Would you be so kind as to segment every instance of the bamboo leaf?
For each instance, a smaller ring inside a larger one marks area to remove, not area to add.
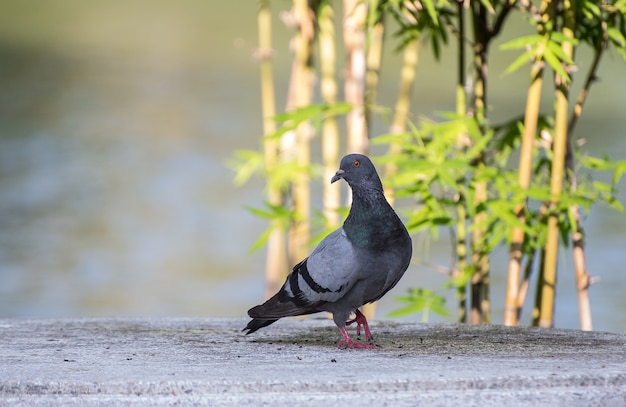
[[[571,78],[565,70],[562,64],[560,59],[555,55],[549,47],[545,49],[543,56],[544,59],[553,70],[562,77],[563,77],[566,82],[569,82]]]
[[[285,134],[290,131],[294,130],[298,127],[299,123],[300,122],[290,122],[292,123],[285,124],[279,128],[273,133],[266,135],[265,138],[267,140],[274,141],[278,140]]]
[[[470,160],[477,158],[481,154],[482,154],[493,137],[494,133],[495,132],[491,131],[486,133],[480,138],[476,141],[474,145],[469,149],[466,155]]]
[[[582,8],[586,18],[590,19],[590,20],[601,15],[601,10],[599,6],[597,5],[592,1],[583,1],[582,3],[583,7]]]
[[[570,42],[574,45],[577,45],[579,41],[575,38],[569,37],[564,34],[564,33],[558,31],[554,31],[550,33],[550,42],[557,44],[561,44],[565,42]]]
[[[253,253],[257,251],[261,248],[266,244],[273,229],[270,227],[265,230],[255,241],[248,251],[249,253]]]
[[[296,213],[283,206],[279,205],[273,205],[266,202],[264,204],[267,209],[263,209],[246,206],[245,208],[251,213],[256,216],[269,220],[280,220],[286,222],[294,218]]]
[[[475,265],[469,265],[452,279],[443,285],[447,288],[452,288],[463,287],[469,283],[476,269]]]
[[[445,297],[438,295],[431,290],[425,289],[415,288],[409,290],[407,295],[395,297],[397,301],[410,304],[405,307],[393,311],[386,315],[389,317],[396,317],[414,314],[420,312],[424,312],[424,318],[427,318],[430,311],[443,316],[448,316],[449,312],[445,307]]]
[[[626,14],[626,0],[617,0],[613,5],[619,12],[621,14]]]
[[[625,210],[624,206],[619,200],[615,199],[611,199],[607,200],[607,202],[612,208],[620,212],[624,212]]]
[[[530,47],[535,46],[539,43],[545,39],[542,35],[534,34],[535,35],[522,36],[506,42],[500,45],[500,50],[510,50]]]
[[[565,52],[563,49],[561,44],[553,41],[548,41],[547,46],[554,55],[561,61],[563,61],[569,64],[573,64],[574,62]]]
[[[290,121],[301,122],[307,120],[311,118],[315,115],[320,113],[324,106],[319,104],[315,104],[297,108],[293,111],[277,114],[274,118],[275,121],[280,123]]]
[[[264,166],[264,158],[261,152],[250,150],[236,150],[234,153],[234,158],[228,160],[228,166],[236,172],[234,180],[235,185],[240,186],[244,184],[249,180],[251,176],[263,170]]]
[[[487,9],[489,13],[493,15],[495,14],[495,10],[489,0],[480,0],[481,4]]]
[[[280,139],[284,134],[297,128],[302,123],[309,120],[313,121],[318,125],[324,117],[343,115],[351,111],[352,107],[351,103],[340,102],[331,105],[323,103],[304,106],[289,112],[280,113],[273,117],[277,123],[282,123],[283,125],[273,133],[266,136],[267,139],[273,140]]]
[[[567,214],[570,228],[572,233],[577,233],[577,227],[576,216],[574,212],[574,208],[570,205],[567,209]]]
[[[531,62],[533,60],[534,52],[532,51],[527,51],[516,58],[514,62],[507,67],[502,75],[504,76],[510,74],[526,64]]]
[[[626,173],[626,161],[620,161],[617,165],[613,175],[612,182],[615,185],[619,182],[624,173]]]
[[[353,107],[351,103],[345,102],[339,102],[332,105],[326,105],[323,111],[326,116],[332,116],[343,115],[349,113]]]
[[[255,241],[249,250],[249,252],[254,252],[258,250],[266,244],[269,236],[275,227],[286,227],[290,221],[296,218],[296,214],[286,207],[279,205],[273,205],[267,202],[264,202],[265,209],[250,207],[245,207],[249,212],[258,217],[268,220],[273,221],[270,227],[263,232]]]
[[[499,201],[494,202],[489,202],[488,208],[501,220],[512,226],[517,227],[523,230],[528,234],[532,233],[532,229],[528,227],[526,223],[520,221],[518,217],[514,213],[512,209],[510,204],[506,201]]]
[[[422,0],[422,4],[424,5],[429,16],[435,26],[438,26],[439,24],[438,18],[438,14],[434,4],[433,0]]]
[[[450,312],[448,310],[445,306],[445,298],[444,301],[434,301],[429,304],[430,306],[430,310],[431,310],[436,314],[446,317],[450,316]],[[442,298],[443,300],[443,297],[439,297]]]
[[[615,27],[608,27],[607,30],[607,34],[608,36],[612,41],[615,46],[619,48],[626,48],[626,39],[621,31]]]

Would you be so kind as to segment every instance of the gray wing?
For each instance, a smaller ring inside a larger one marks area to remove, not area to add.
[[[353,245],[348,239],[342,227],[325,237],[307,259],[295,267],[287,280],[283,289],[289,297],[302,301],[308,304],[317,304],[325,302],[335,302],[345,295],[356,282],[358,278],[359,267]]]
[[[246,327],[250,333],[283,317],[308,314],[325,310],[324,304],[338,301],[350,290],[359,279],[359,266],[354,248],[341,227],[327,236],[314,250],[308,258],[295,266],[278,293],[264,303],[252,308],[248,312],[249,316],[256,319]]]

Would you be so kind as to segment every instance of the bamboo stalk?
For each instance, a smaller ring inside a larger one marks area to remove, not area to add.
[[[486,119],[487,93],[487,70],[488,66],[487,51],[490,39],[488,31],[487,11],[482,3],[471,2],[474,34],[474,69],[476,73],[476,78],[474,84],[474,116],[478,122],[482,130]],[[489,260],[483,249],[486,231],[484,227],[475,227],[472,234],[472,262],[476,269],[471,280],[470,323],[479,324],[487,321],[489,317],[484,311],[484,307],[488,305],[489,301],[488,284],[484,284],[489,278]],[[477,181],[475,185],[475,200],[472,204],[477,207],[487,200],[487,185],[485,181]],[[485,221],[487,214],[483,212],[477,214],[473,220],[474,224],[480,225]],[[481,157],[475,165],[479,167],[484,165]]]
[[[583,112],[583,108],[590,90],[591,86],[597,79],[597,71],[602,57],[607,47],[609,39],[607,31],[606,23],[602,22],[603,35],[601,41],[598,47],[595,51],[593,60],[588,72],[584,85],[580,92],[575,105],[572,116],[568,124],[568,140],[571,140],[572,135],[578,121]],[[574,158],[570,150],[568,150],[568,158]],[[573,164],[567,164],[573,169]]]
[[[524,119],[524,132],[522,136],[522,140],[518,171],[518,184],[522,189],[529,190],[532,171],[533,147],[536,136],[543,80],[542,76],[544,63],[540,60],[534,62],[531,68],[531,83],[528,90],[526,107]],[[504,325],[516,327],[519,323],[519,317],[523,303],[519,303],[521,287],[520,283],[522,256],[522,248],[525,237],[523,229],[514,226],[512,233],[505,302]],[[525,216],[526,202],[520,204],[515,208],[515,212],[520,222],[525,223]]]
[[[541,301],[539,309],[539,317],[538,326],[546,328],[553,327],[554,302],[556,293],[556,275],[559,233],[558,226],[558,214],[552,213],[548,216],[547,233],[544,266],[541,288]],[[553,163],[553,168],[551,186],[551,194],[556,197],[561,194],[561,187],[556,184],[562,181],[562,175],[563,169],[556,169]],[[556,158],[556,154],[564,154],[560,147],[556,147],[554,153],[555,157],[553,160],[558,163],[562,160]],[[554,197],[550,203],[552,212],[557,203]],[[555,137],[555,144],[561,144],[561,140]]]
[[[283,162],[290,162],[296,160],[296,149],[297,131],[294,129],[285,132],[280,139],[279,148],[280,157]],[[299,74],[298,72],[299,66],[294,58],[292,62],[285,110],[288,112],[294,110],[297,105],[296,96],[299,83]],[[287,258],[288,264],[295,264],[301,260],[298,256],[298,254],[294,254],[294,249],[295,245],[293,237],[293,224],[290,223],[287,236]],[[292,202],[284,202],[293,206],[293,192],[291,189],[287,198]],[[286,121],[285,125],[291,124]]]
[[[483,251],[483,246],[486,232],[483,227],[475,227],[472,236],[472,261],[475,266],[475,271],[471,281],[471,292],[472,294],[470,306],[470,323],[475,324],[487,323],[489,317],[484,307],[488,307],[488,292],[489,264],[489,259]],[[475,186],[475,198],[474,205],[478,206],[487,199],[487,188],[485,182],[477,182]],[[474,219],[474,223],[479,224],[483,222],[486,216],[486,213],[478,213]]]
[[[546,247],[545,244],[540,250],[537,285],[534,305],[532,313],[532,326],[539,326],[541,314],[541,307],[543,300],[543,289],[546,259]],[[538,28],[538,33],[544,33],[549,22],[554,20],[554,10],[555,8],[552,0],[542,0],[539,10],[535,9],[531,2],[526,3],[526,8],[533,14],[539,23]],[[549,213],[549,202],[543,202],[539,211],[540,221],[544,222]]]
[[[593,329],[589,295],[590,277],[585,266],[585,235],[581,219],[580,209],[578,205],[574,205],[570,208],[576,221],[576,229],[572,234],[574,267],[576,279],[576,284],[579,307],[579,314],[581,330],[590,331]],[[601,43],[595,51],[594,59],[588,73],[584,84],[577,99],[572,116],[569,122],[567,131],[566,176],[571,189],[575,191],[577,187],[577,181],[574,169],[574,158],[572,144],[572,135],[578,120],[582,113],[583,107],[590,90],[591,84],[595,81],[597,71],[601,58],[608,43],[608,35],[604,26],[604,31]]]
[[[453,276],[463,274],[467,272],[467,250],[466,241],[467,237],[466,220],[467,215],[464,203],[458,203],[457,208],[456,259],[457,266]],[[465,283],[457,288],[458,306],[458,323],[467,323],[467,283]]]
[[[366,38],[365,31],[368,4],[360,0],[344,0],[343,6],[343,31],[346,54],[345,88],[344,92],[346,101],[352,105],[352,110],[346,115],[347,125],[347,150],[351,153],[366,153],[369,145],[364,105],[366,64],[365,47]]]
[[[541,308],[543,301],[543,294],[544,292],[542,288],[544,283],[545,261],[546,256],[545,255],[546,251],[544,246],[540,250],[540,256],[539,273],[537,282],[537,286],[534,305],[532,313],[532,326],[540,326]],[[544,203],[541,208],[540,211],[547,215],[548,211],[547,203]]]
[[[574,212],[577,227],[577,231],[572,233],[573,251],[574,266],[576,279],[576,285],[579,309],[579,315],[581,330],[585,331],[589,331],[593,330],[591,308],[589,294],[589,288],[591,284],[591,278],[585,267],[584,232],[582,225],[579,208],[577,206],[570,209]]]
[[[525,302],[530,284],[530,277],[532,273],[534,260],[535,259],[536,251],[534,251],[527,257],[527,261],[522,280],[518,291],[518,295],[516,299],[517,318],[519,324],[519,320],[523,306]]]
[[[294,52],[287,105],[287,111],[300,107],[308,106],[312,101],[313,85],[312,56],[311,49],[315,31],[313,22],[314,14],[309,8],[307,0],[294,0],[291,14],[296,30],[292,43],[292,51]],[[310,233],[311,206],[310,199],[310,177],[307,171],[302,170],[297,174],[292,184],[291,192],[296,218],[290,228],[288,243],[288,254],[290,263],[295,264],[307,256]],[[310,141],[313,135],[312,126],[307,120],[298,125],[295,131],[284,133],[281,142],[281,147],[285,160],[295,160],[301,168],[307,168],[310,164]]]
[[[550,185],[551,197],[551,210],[549,214],[546,244],[546,252],[542,290],[542,301],[540,309],[539,327],[553,327],[554,302],[556,291],[557,262],[559,235],[558,222],[558,214],[556,210],[563,186],[563,180],[565,169],[565,160],[567,141],[567,125],[569,85],[565,78],[555,73],[556,94],[555,99],[555,121],[553,149],[553,159],[551,167],[551,180]],[[569,0],[565,0],[563,4],[565,16],[562,32],[567,38],[574,39],[572,6]],[[573,54],[573,43],[565,40],[562,44],[563,52],[571,58]]]
[[[370,130],[371,118],[371,109],[376,104],[377,90],[382,56],[384,32],[384,22],[382,14],[376,16],[377,18],[373,21],[368,21],[368,13],[377,13],[379,0],[368,0],[368,4],[365,8],[362,4],[360,14],[365,10],[365,14],[362,26],[367,27],[367,32],[364,45],[366,58],[364,92],[363,98],[364,108],[363,114],[364,130],[361,135],[357,134],[349,135],[353,131],[358,131],[357,129],[349,130],[348,151],[358,151],[363,152],[367,151],[369,144],[368,135]],[[374,302],[363,306],[362,311],[366,318],[374,319],[376,306]],[[349,138],[353,138],[352,143]],[[358,120],[362,120],[359,116]]]
[[[458,73],[456,87],[456,112],[459,116],[467,114],[467,105],[465,87],[466,76],[465,27],[465,8],[463,0],[457,0],[458,28],[458,61],[457,65]],[[467,237],[466,222],[467,212],[465,207],[466,203],[465,197],[459,195],[459,201],[457,205],[456,248],[456,271],[452,273],[454,277],[467,272]],[[457,288],[458,308],[458,322],[463,323],[467,323],[467,282]],[[461,138],[466,135],[460,135]]]
[[[396,101],[393,118],[390,127],[390,133],[395,134],[400,134],[405,132],[411,103],[411,96],[416,74],[416,70],[419,58],[419,41],[416,38],[407,44],[403,51],[403,60],[401,70],[398,96]],[[387,177],[393,176],[397,172],[398,168],[395,164],[390,163],[386,165],[385,172]],[[388,185],[385,189],[385,194],[390,204],[394,205],[394,190]],[[391,144],[387,154],[389,156],[396,155],[401,152],[401,147],[397,144]]]
[[[263,132],[266,137],[276,131],[276,124],[273,118],[276,113],[273,74],[273,67],[271,57],[272,52],[271,33],[271,12],[269,6],[269,0],[260,0],[258,4],[258,26],[259,46],[257,54],[260,60],[261,88],[261,98],[263,121]],[[271,230],[268,238],[265,268],[266,284],[265,293],[266,297],[271,296],[279,287],[281,282],[288,271],[286,255],[286,235],[279,220],[273,220],[270,226]],[[267,199],[269,204],[279,206],[283,205],[283,196],[281,192],[269,179],[279,160],[278,149],[278,142],[273,139],[265,137],[263,144],[266,174],[268,178]]]
[[[340,216],[338,210],[340,206],[340,183],[331,184],[329,180],[334,176],[339,157],[339,133],[336,119],[333,115],[323,119],[322,130],[322,154],[324,167],[323,192],[323,206],[324,216],[328,225],[333,227],[340,224]],[[330,105],[337,103],[337,87],[335,66],[336,62],[334,19],[334,12],[330,1],[322,1],[318,15],[320,56],[321,84],[321,94],[323,102]]]
[[[375,15],[374,21],[368,21],[368,27],[366,41],[366,63],[365,86],[365,124],[368,135],[370,131],[372,106],[375,106],[377,97],[377,88],[379,80],[382,57],[384,33],[385,29],[384,20],[384,15],[379,8],[379,4],[381,0],[369,0],[369,15]]]
[[[309,8],[307,0],[294,0],[294,11],[299,24],[298,39],[295,45],[295,59],[299,67],[298,71],[300,75],[298,82],[298,89],[296,99],[297,108],[311,105],[313,90],[312,52],[312,44],[314,37],[314,15]],[[310,179],[308,171],[301,171],[295,181],[292,189],[294,204],[298,216],[292,229],[294,248],[293,253],[299,259],[305,258],[308,254],[308,244],[310,237],[311,202]],[[313,130],[310,122],[306,121],[298,125],[296,130],[297,136],[297,148],[296,157],[299,165],[305,168],[310,165],[310,141],[313,136]]]

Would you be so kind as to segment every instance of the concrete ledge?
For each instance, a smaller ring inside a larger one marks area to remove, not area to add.
[[[205,404],[214,405],[326,405],[369,402],[375,405],[481,405],[506,406],[532,404],[626,406],[626,335],[605,333],[491,326],[446,325],[381,322],[371,323],[376,341],[382,348],[374,350],[339,350],[333,344],[340,337],[331,320],[324,319],[282,320],[256,334],[244,336],[240,331],[248,320],[242,319],[134,319],[0,320],[0,404],[41,405],[75,404],[82,405],[131,403],[135,405]]]

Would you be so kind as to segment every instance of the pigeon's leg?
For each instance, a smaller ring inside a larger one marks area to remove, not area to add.
[[[374,349],[378,347],[372,343],[367,343],[367,344],[359,342],[354,342],[350,337],[345,327],[338,327],[343,337],[343,341],[336,342],[336,345],[341,348],[359,348]]]
[[[355,318],[347,322],[347,325],[351,325],[353,323],[357,324],[356,328],[356,332],[357,336],[360,336],[361,330],[361,326],[364,329],[368,343],[373,343],[373,337],[369,328],[367,320],[365,316],[361,313],[359,309],[356,309],[355,314]]]

